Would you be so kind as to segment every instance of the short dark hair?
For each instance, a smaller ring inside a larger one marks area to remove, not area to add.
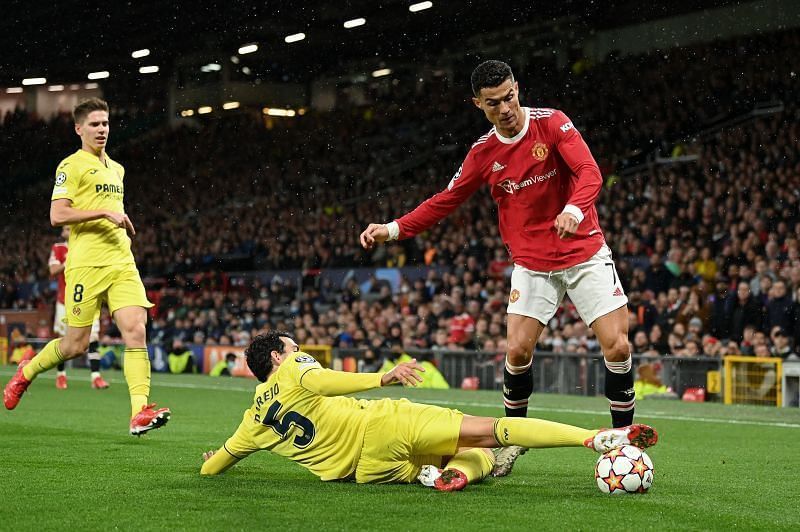
[[[73,118],[75,123],[78,124],[82,123],[89,114],[94,111],[102,111],[109,112],[109,107],[106,101],[96,97],[93,97],[82,101],[75,106],[73,110]]]
[[[513,83],[514,77],[511,68],[507,63],[497,60],[488,60],[478,65],[473,71],[471,75],[471,85],[474,96],[478,97],[482,88],[487,87],[496,87],[502,84],[505,80],[511,79]]]
[[[285,347],[281,338],[285,337],[290,339],[296,341],[292,334],[282,331],[269,331],[271,332],[256,336],[245,350],[246,361],[249,368],[260,382],[266,382],[269,375],[272,370],[273,366],[271,355],[272,350],[283,354]]]

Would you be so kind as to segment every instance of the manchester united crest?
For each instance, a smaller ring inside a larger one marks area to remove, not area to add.
[[[515,303],[519,299],[520,295],[520,293],[518,289],[512,289],[510,295],[510,301],[511,303]]]
[[[549,151],[547,145],[544,143],[537,141],[534,145],[531,152],[534,158],[539,161],[543,161],[547,158]]]

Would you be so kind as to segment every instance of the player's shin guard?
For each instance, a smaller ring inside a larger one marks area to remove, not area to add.
[[[634,381],[632,369],[632,359],[629,355],[625,361],[617,362],[605,361],[606,369],[605,394],[609,401],[613,428],[624,427],[633,423],[635,402]]]
[[[466,475],[467,479],[470,484],[477,482],[487,477],[491,471],[494,464],[494,455],[486,450],[478,448],[473,448],[456,454],[445,464],[444,469],[457,469]]]
[[[504,447],[516,445],[526,448],[544,448],[582,446],[587,438],[592,438],[598,432],[594,430],[589,430],[565,424],[532,418],[515,418],[507,417],[496,419],[494,427],[494,436],[500,446]]]
[[[30,381],[34,380],[38,374],[46,371],[65,361],[59,349],[60,339],[54,339],[47,344],[22,370],[25,378]]]
[[[89,343],[89,348],[87,357],[89,361],[90,369],[93,375],[99,373],[100,367],[100,355],[98,351],[99,347],[99,342],[95,341]]]
[[[503,392],[505,412],[507,417],[526,417],[527,413],[529,397],[532,393],[533,387],[532,358],[525,366],[512,366],[506,358],[504,373],[504,381]]]
[[[150,390],[150,363],[148,353],[146,348],[126,348],[124,355],[124,374],[128,385],[131,401],[132,417],[139,413],[147,403]]]

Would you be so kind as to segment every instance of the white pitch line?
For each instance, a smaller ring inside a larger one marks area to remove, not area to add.
[[[800,423],[753,421],[730,419],[673,415],[659,412],[646,413],[645,417],[675,421],[714,423],[734,425],[747,425],[786,428],[800,429]],[[160,382],[154,386],[181,389],[194,389],[218,391],[227,391],[245,393],[253,393],[254,388],[247,389],[223,386],[174,382],[168,383]],[[434,405],[501,409],[500,405],[496,403],[490,403],[455,401],[447,401],[432,399],[426,399],[419,401]],[[545,412],[565,413],[587,415],[607,415],[607,411],[598,411],[594,410],[528,406],[529,410]],[[90,382],[90,378],[73,376],[69,379],[84,382]],[[110,383],[125,385],[125,380],[111,378]],[[50,374],[46,374],[39,377],[53,380],[55,376]],[[1,369],[0,374],[9,376],[13,374]]]
[[[648,413],[643,416],[649,418],[679,421],[684,421],[714,423],[741,425],[750,425],[789,428],[800,428],[800,424],[794,423],[750,421],[728,419],[672,415],[661,413]],[[535,407],[529,405],[527,409],[536,411],[547,412],[569,413],[587,415],[607,415],[608,411],[600,411],[576,409]],[[443,401],[435,400],[425,400],[424,402],[433,404],[446,405],[476,407],[500,407],[496,404],[492,404],[473,402]]]

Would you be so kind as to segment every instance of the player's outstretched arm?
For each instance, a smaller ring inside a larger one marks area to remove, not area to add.
[[[236,458],[226,451],[224,447],[222,447],[216,451],[210,450],[203,453],[203,458],[204,462],[200,470],[201,475],[217,475],[223,473],[238,462],[240,458]]]
[[[423,381],[419,373],[426,371],[415,360],[399,364],[388,373],[352,373],[320,368],[310,370],[301,377],[301,386],[314,393],[325,396],[337,396],[360,392],[397,383],[407,386],[415,386]]]

